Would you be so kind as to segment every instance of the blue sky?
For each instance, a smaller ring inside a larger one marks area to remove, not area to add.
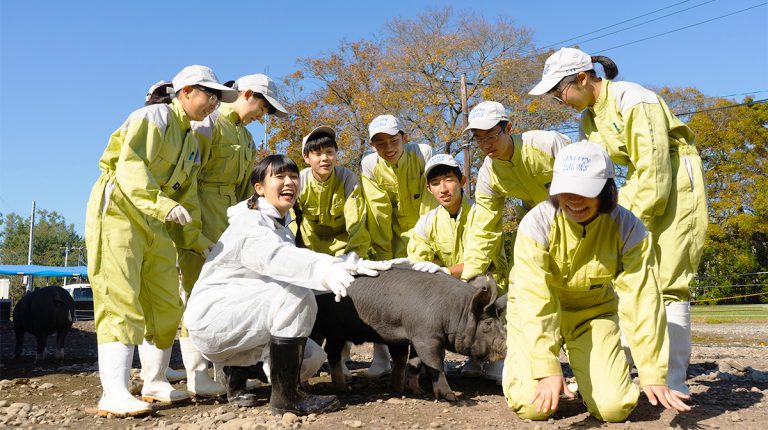
[[[59,212],[83,234],[85,206],[92,184],[98,176],[98,161],[110,135],[132,111],[142,105],[146,88],[159,79],[169,79],[184,66],[197,63],[212,67],[222,81],[265,71],[275,79],[297,70],[296,58],[322,55],[335,49],[341,40],[373,39],[393,17],[409,17],[433,7],[451,6],[457,11],[470,9],[491,19],[501,14],[532,30],[538,46],[545,46],[678,3],[682,0],[633,2],[594,0],[588,2],[562,1],[445,1],[393,0],[385,2],[299,1],[105,1],[0,1],[0,212],[28,216],[33,199],[39,208]],[[759,91],[754,98],[768,98],[768,5],[751,10],[638,43],[604,52],[618,63],[623,79],[651,86],[694,86],[712,97]],[[765,0],[691,0],[675,7],[568,43],[578,42],[687,8],[693,9],[580,45],[589,54],[760,4]],[[256,136],[264,133],[258,124],[250,126]]]

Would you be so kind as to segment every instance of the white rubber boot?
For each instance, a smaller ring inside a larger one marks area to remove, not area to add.
[[[496,382],[496,384],[500,386],[502,382],[504,363],[504,359],[498,361],[490,363],[485,363],[483,367],[483,373],[482,378],[492,380]]]
[[[483,372],[483,363],[470,357],[465,362],[462,367],[460,375],[463,377],[473,378],[480,377]]]
[[[171,347],[163,350],[159,349],[149,342],[145,341],[143,344],[139,345],[139,353],[142,366],[141,371],[141,376],[143,380],[142,395],[142,400],[149,402],[158,402],[164,404],[170,404],[179,403],[190,399],[189,395],[186,391],[176,390],[168,381],[165,376],[165,370],[168,366],[171,354]]]
[[[208,362],[194,345],[189,337],[181,337],[179,340],[182,357],[186,369],[187,379],[187,389],[191,394],[202,397],[213,397],[226,394],[226,387],[215,381],[209,376],[208,369]]]
[[[689,395],[689,390],[686,383],[687,377],[687,370],[691,354],[690,302],[673,302],[666,305],[667,323],[668,321],[669,351],[668,382],[669,388],[684,394]]]
[[[110,414],[119,417],[137,416],[152,413],[152,409],[150,404],[139,400],[129,393],[129,382],[132,360],[133,362],[134,345],[128,345],[117,342],[112,342],[98,345],[98,360],[99,374],[103,390],[102,396],[98,404],[97,415],[104,416]]]
[[[371,364],[365,373],[365,376],[372,378],[376,378],[391,373],[391,357],[387,345],[375,343],[373,349],[373,356]]]
[[[174,382],[178,382],[182,380],[186,379],[187,375],[185,370],[177,370],[173,369],[169,366],[166,370],[165,374],[168,381],[172,383]]]

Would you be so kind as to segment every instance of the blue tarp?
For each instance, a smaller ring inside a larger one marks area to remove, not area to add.
[[[0,265],[0,274],[7,275],[22,275],[45,276],[51,277],[64,276],[87,276],[87,266],[69,266],[65,267],[55,266],[29,265]]]

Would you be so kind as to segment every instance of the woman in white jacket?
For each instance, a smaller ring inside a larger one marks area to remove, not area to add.
[[[392,264],[356,259],[343,259],[296,247],[294,234],[286,227],[290,221],[290,211],[299,195],[299,169],[289,157],[277,154],[268,156],[256,165],[251,176],[254,193],[253,197],[228,209],[229,225],[208,257],[188,302],[184,317],[192,341],[207,359],[222,366],[227,377],[228,401],[239,406],[253,406],[257,399],[244,388],[246,380],[262,372],[260,362],[268,363],[272,389],[270,404],[274,415],[289,412],[300,414],[318,413],[336,409],[339,405],[336,396],[318,396],[302,394],[297,391],[297,382],[311,377],[325,360],[325,354],[317,344],[307,339],[315,320],[317,309],[313,291],[333,291],[339,301],[357,274],[375,276],[378,270],[387,270]]]

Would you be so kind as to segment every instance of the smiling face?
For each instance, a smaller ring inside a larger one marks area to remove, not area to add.
[[[201,121],[218,108],[220,93],[201,86],[186,86],[181,91],[182,95],[179,99],[184,110],[191,120],[197,121]]]
[[[307,154],[303,157],[305,162],[310,166],[313,175],[318,181],[323,182],[330,176],[336,164],[337,150],[332,146],[325,146],[313,151],[307,151]]]
[[[403,133],[399,133],[395,135],[390,135],[386,133],[376,133],[371,140],[371,145],[380,157],[390,163],[396,163],[402,155],[404,151],[404,146],[407,142],[407,136]]]
[[[270,170],[263,181],[257,182],[254,186],[255,192],[260,196],[265,198],[268,203],[275,207],[281,216],[285,216],[295,203],[298,197],[299,189],[299,174],[293,171],[289,170],[275,174],[272,171],[270,166]]]
[[[599,197],[594,197],[590,198],[570,193],[562,193],[555,196],[558,202],[559,208],[573,221],[585,225],[597,217],[599,209]]]

